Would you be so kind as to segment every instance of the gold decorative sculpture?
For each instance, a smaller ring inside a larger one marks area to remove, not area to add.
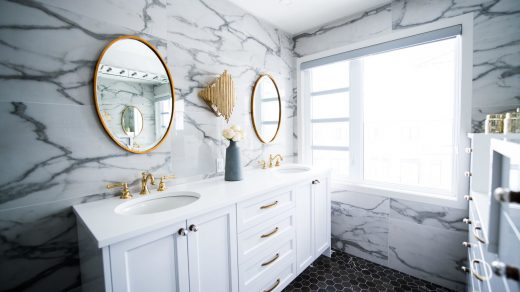
[[[197,94],[208,104],[208,105],[215,113],[218,116],[222,116],[228,122],[232,114],[235,105],[236,99],[235,92],[234,83],[231,77],[226,70],[213,82]]]

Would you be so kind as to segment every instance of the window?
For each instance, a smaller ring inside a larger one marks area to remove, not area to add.
[[[312,60],[302,64],[302,97],[304,101],[304,112],[302,148],[304,162],[333,168],[333,179],[372,188],[444,196],[454,195],[457,191],[458,141],[460,136],[461,66],[460,26],[381,44]]]
[[[311,70],[310,75],[311,125],[310,129],[312,133],[312,160],[313,164],[321,166],[333,166],[335,175],[341,177],[348,177],[349,169],[348,165],[349,157],[349,75],[348,62],[341,62],[323,66]]]

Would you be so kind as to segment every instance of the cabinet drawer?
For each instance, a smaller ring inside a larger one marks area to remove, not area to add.
[[[253,226],[263,222],[294,207],[294,193],[289,189],[284,191],[262,196],[237,204],[237,224],[238,232],[241,232]]]
[[[239,267],[240,291],[250,291],[250,287],[258,280],[266,277],[272,279],[273,277],[273,271],[277,270],[280,265],[287,265],[288,262],[295,262],[296,257],[295,246],[295,238],[293,237],[273,246],[267,250],[263,251],[257,256],[253,257]]]
[[[238,235],[238,252],[239,264],[249,260],[265,250],[270,250],[275,243],[287,240],[287,239],[295,237],[294,218],[294,208],[289,213],[283,214],[276,217],[261,225],[245,231]]]
[[[241,286],[240,291],[244,291],[249,292],[249,291],[270,292],[278,292],[283,290],[296,276],[296,265],[294,257],[288,257],[283,260],[281,260],[277,266],[264,275],[256,279],[249,283],[245,286]]]

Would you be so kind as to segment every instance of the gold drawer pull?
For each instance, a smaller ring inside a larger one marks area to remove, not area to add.
[[[272,263],[278,259],[279,257],[279,253],[277,253],[274,257],[274,258],[268,261],[261,264],[262,268],[264,266],[266,266]]]
[[[261,206],[260,209],[267,209],[273,207],[278,204],[278,201],[274,201],[276,202],[267,205]]]
[[[280,278],[278,278],[275,283],[270,289],[264,290],[264,292],[270,292],[274,290],[280,283]]]
[[[261,235],[261,238],[265,238],[269,237],[273,235],[277,232],[278,232],[279,228],[277,226],[274,230],[266,234]]]
[[[490,277],[484,276],[478,273],[477,270],[476,265],[480,265],[483,261],[482,261],[478,259],[475,259],[471,261],[471,265],[472,267],[471,272],[474,277],[480,281],[487,281],[491,278]],[[484,264],[487,264],[485,261]]]
[[[479,230],[482,230],[482,227],[477,225],[473,227],[473,235],[475,238],[476,239],[482,243],[486,244],[486,242],[483,238],[478,235]]]

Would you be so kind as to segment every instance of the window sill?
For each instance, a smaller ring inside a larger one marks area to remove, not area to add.
[[[370,185],[355,183],[344,180],[332,180],[332,190],[334,194],[341,191],[345,191],[390,198],[395,199],[407,200],[409,201],[429,204],[446,207],[461,209],[466,209],[467,205],[462,196],[459,197],[426,193],[395,190],[387,189]]]

